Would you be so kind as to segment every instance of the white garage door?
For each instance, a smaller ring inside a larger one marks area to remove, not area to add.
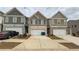
[[[66,35],[66,29],[53,29],[53,34],[55,35],[60,36],[63,35],[61,36]]]
[[[24,34],[22,32],[22,28],[6,28],[6,30],[11,30],[19,32],[19,34]]]
[[[46,34],[45,30],[31,30],[31,35],[41,35],[41,32],[45,32],[45,34]]]

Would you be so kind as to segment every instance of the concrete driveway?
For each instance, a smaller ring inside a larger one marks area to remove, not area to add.
[[[71,36],[72,35],[68,35],[64,36],[58,36],[66,40],[74,43],[78,45],[79,45],[79,37]]]
[[[31,36],[30,38],[26,40],[21,44],[12,49],[13,50],[68,50],[68,48],[64,46],[63,46],[56,41],[49,38],[50,37],[44,36]]]

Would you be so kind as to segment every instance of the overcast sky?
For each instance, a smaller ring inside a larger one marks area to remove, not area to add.
[[[79,19],[79,7],[17,7],[18,10],[22,12],[22,13],[28,17],[29,17],[35,13],[37,11],[39,11],[48,18],[52,17],[57,11],[61,11],[68,19],[69,20],[75,20]],[[11,9],[13,8],[11,7],[0,7],[0,11],[3,11],[5,13]]]

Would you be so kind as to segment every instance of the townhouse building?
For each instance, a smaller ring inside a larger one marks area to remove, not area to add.
[[[79,20],[69,20],[68,23],[67,27],[68,25],[68,28],[67,33],[74,36],[79,36]]]
[[[47,34],[52,35],[66,35],[67,33],[67,17],[59,11],[60,12],[58,12],[50,18],[45,17],[42,13],[38,11],[31,16],[29,17],[26,16],[20,11],[16,8],[14,8],[8,11],[8,12],[3,15],[3,19],[4,17],[3,22],[3,31],[9,30],[13,30],[19,32],[19,34],[27,34],[27,33],[31,35],[49,35]]]

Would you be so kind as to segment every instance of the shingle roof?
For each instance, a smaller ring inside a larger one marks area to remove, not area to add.
[[[39,11],[37,11],[37,12],[33,14],[30,18],[34,17],[36,14],[38,16],[39,15],[45,18],[46,20],[46,17]]]
[[[6,13],[8,15],[25,15],[23,14],[16,8],[13,8]]]
[[[59,17],[60,14],[60,17],[67,18],[64,14],[59,11],[54,15],[51,17],[54,18]]]

